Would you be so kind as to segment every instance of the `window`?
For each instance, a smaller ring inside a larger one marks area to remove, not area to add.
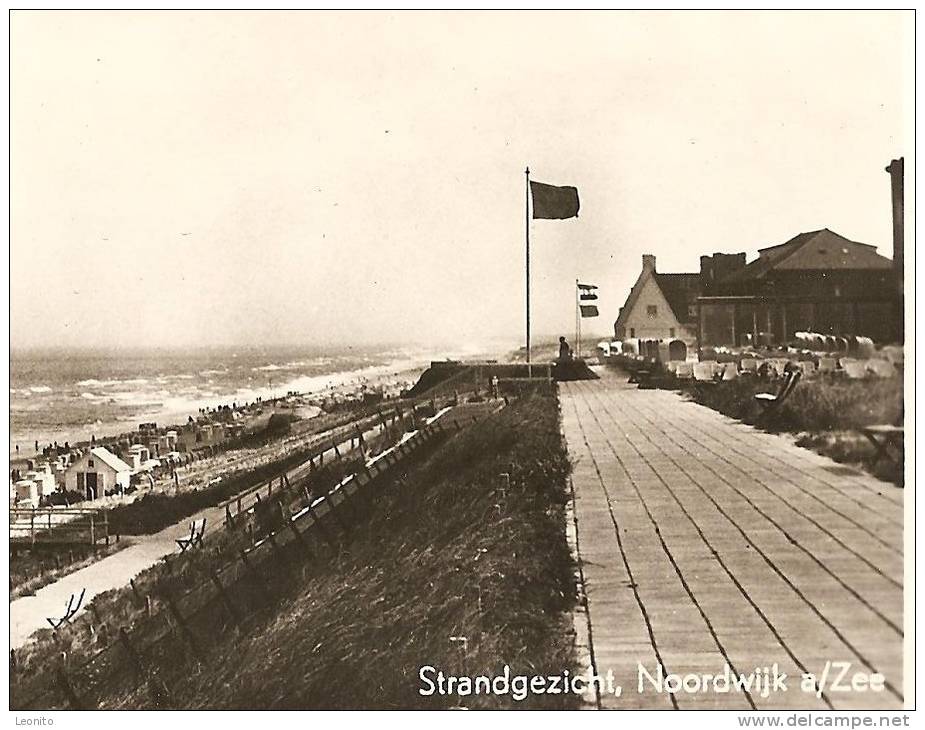
[[[669,337],[671,338],[675,338],[675,328],[671,327],[673,328],[669,328]]]
[[[647,315],[650,317],[656,317],[658,313],[657,305],[647,305]]]
[[[635,338],[635,330],[634,328],[630,328],[630,336],[631,338]]]
[[[88,459],[87,466],[88,464],[88,468],[95,468],[95,464],[94,459]]]

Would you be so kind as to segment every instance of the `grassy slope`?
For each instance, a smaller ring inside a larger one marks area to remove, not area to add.
[[[366,522],[338,554],[318,563],[306,582],[278,601],[274,613],[242,635],[228,634],[214,644],[205,662],[190,677],[171,685],[172,705],[189,708],[438,708],[458,704],[458,697],[419,697],[418,667],[429,663],[449,673],[493,673],[509,662],[514,672],[557,673],[573,667],[570,609],[574,601],[572,566],[564,531],[568,461],[560,435],[556,399],[551,391],[524,399],[455,437],[406,476],[405,482],[383,492]],[[530,698],[518,706],[571,708],[577,698],[562,695]],[[511,706],[511,699],[480,696],[463,700],[468,707]],[[513,472],[511,488],[503,499],[499,491],[499,472]],[[116,700],[126,706],[147,705],[147,696],[142,692]],[[449,637],[467,636],[469,651],[464,655]]]

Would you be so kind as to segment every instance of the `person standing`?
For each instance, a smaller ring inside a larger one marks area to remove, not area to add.
[[[572,359],[572,351],[570,346],[567,342],[565,336],[559,336],[559,361],[566,361]]]

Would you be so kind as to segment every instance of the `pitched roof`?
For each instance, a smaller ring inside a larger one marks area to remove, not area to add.
[[[655,273],[655,279],[676,318],[680,324],[692,321],[695,317],[690,316],[689,305],[694,303],[701,292],[701,276],[697,273],[677,273],[665,274]]]
[[[772,270],[881,270],[892,268],[892,261],[876,252],[876,246],[852,241],[828,229],[822,229],[799,234],[785,243],[759,250],[759,257],[739,270],[721,280],[720,284],[743,282],[763,277]]]
[[[689,305],[695,302],[700,293],[700,275],[696,273],[683,273],[661,274],[644,270],[633,286],[624,305],[620,310],[618,317],[615,323],[615,328],[624,327],[650,275],[664,297],[678,322],[682,324],[690,322],[693,318],[689,316]]]
[[[117,472],[131,471],[131,467],[117,456],[104,447],[97,447],[92,449],[90,453],[104,463],[109,466]]]

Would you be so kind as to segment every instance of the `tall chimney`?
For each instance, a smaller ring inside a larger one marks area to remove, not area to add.
[[[904,157],[890,161],[890,165],[885,168],[891,177],[893,232],[893,262],[899,293],[903,294],[904,265]]]
[[[656,269],[656,256],[651,254],[642,254],[642,265],[643,271],[650,271],[654,273]]]

